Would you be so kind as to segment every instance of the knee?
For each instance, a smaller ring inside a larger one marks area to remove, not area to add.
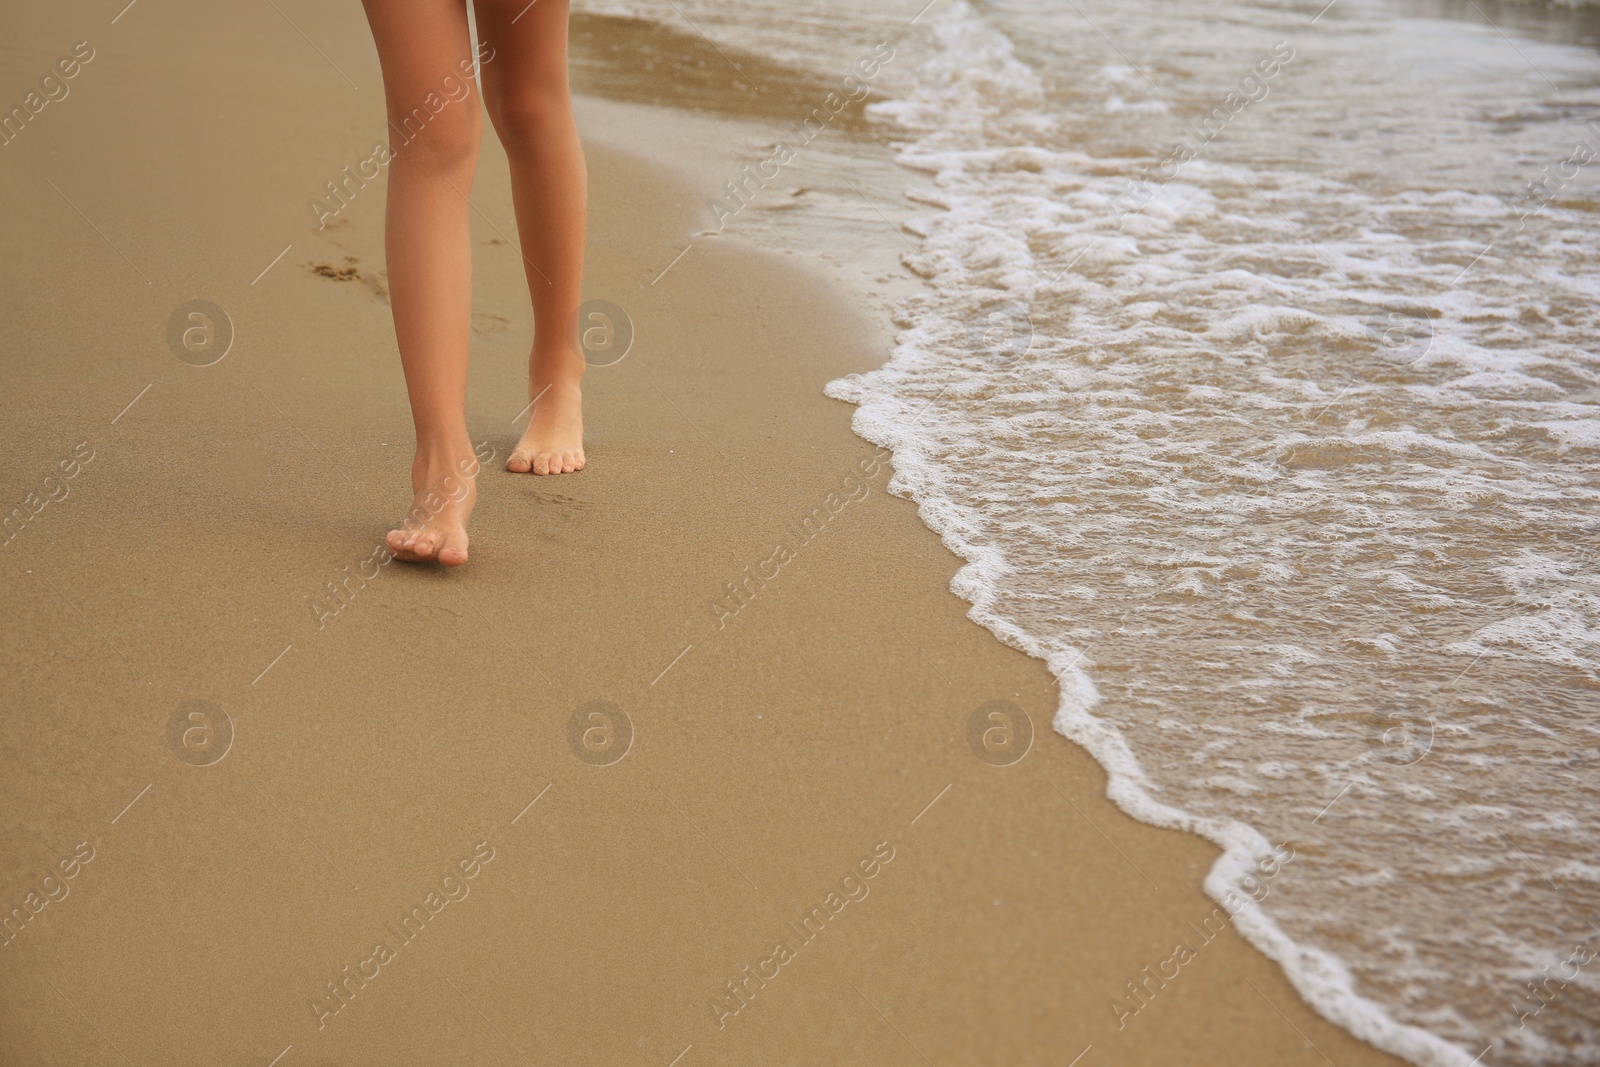
[[[531,150],[548,141],[550,134],[564,128],[572,122],[572,108],[568,87],[563,79],[524,87],[514,93],[502,95],[490,103],[488,107],[493,124],[508,153]]]
[[[472,170],[475,166],[481,137],[481,120],[476,109],[451,105],[436,114],[420,107],[405,115],[391,115],[391,134],[398,159],[407,157],[410,164],[446,171]]]

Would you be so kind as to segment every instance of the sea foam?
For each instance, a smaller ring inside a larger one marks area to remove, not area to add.
[[[1324,1016],[1420,1065],[1600,1063],[1600,981],[1580,967],[1545,1004],[1527,990],[1597,934],[1595,740],[1600,719],[1599,467],[1592,452],[1600,365],[1587,348],[1597,325],[1593,205],[1557,203],[1529,222],[1471,173],[1384,174],[1387,145],[1315,168],[1315,131],[1264,105],[1152,186],[1150,168],[1171,142],[1143,154],[1105,130],[1106,115],[1173,124],[1212,105],[1205,95],[1143,107],[1129,64],[1104,66],[1097,89],[1048,83],[995,24],[959,0],[930,17],[915,84],[871,113],[897,133],[899,161],[932,183],[915,198],[936,210],[907,226],[922,242],[905,260],[928,290],[900,306],[894,355],[883,369],[829,383],[828,395],[857,404],[856,431],[895,452],[892,490],[916,500],[923,518],[966,563],[952,585],[998,638],[1044,660],[1061,683],[1055,729],[1088,749],[1109,772],[1109,795],[1136,818],[1205,835],[1224,849],[1204,885],[1220,902],[1279,841],[1307,856],[1263,905],[1235,921]],[[1277,93],[1309,111],[1368,104],[1349,129],[1418,121],[1380,93],[1351,94],[1351,73],[1385,47],[1391,19],[1373,12],[1318,39],[1297,23]],[[1477,65],[1484,95],[1532,79],[1465,26],[1453,43]],[[1524,43],[1543,68],[1583,72],[1593,107],[1593,57]],[[1567,131],[1545,126],[1508,149],[1559,159]],[[1480,118],[1467,116],[1434,143],[1472,145]],[[1429,131],[1394,128],[1397,143],[1414,144]],[[1457,78],[1449,52],[1429,77]],[[1253,12],[1261,31],[1284,14]],[[1281,144],[1258,150],[1275,122]]]

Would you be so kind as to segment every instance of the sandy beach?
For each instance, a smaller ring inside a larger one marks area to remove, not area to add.
[[[580,53],[592,209],[586,293],[621,310],[632,339],[624,357],[587,377],[589,469],[547,480],[506,473],[531,326],[500,147],[487,135],[473,199],[476,276],[470,422],[485,460],[470,565],[454,573],[381,562],[381,534],[404,507],[411,434],[382,277],[383,182],[368,181],[321,230],[306,203],[383,138],[381,85],[359,10],[140,3],[130,9],[19,12],[2,52],[8,100],[87,40],[95,56],[0,155],[7,204],[4,491],[28,519],[9,528],[4,563],[4,905],[16,920],[0,953],[0,1064],[514,1064],[1360,1064],[1396,1062],[1320,1017],[1200,887],[1217,850],[1201,838],[1137,823],[1106,798],[1105,772],[1049,726],[1058,698],[1051,673],[974,623],[949,584],[960,562],[888,486],[893,458],[851,432],[852,406],[822,395],[826,381],[883,364],[894,329],[882,307],[908,285],[893,221],[802,235],[806,246],[868,247],[891,278],[869,295],[853,272],[793,249],[704,233],[706,205],[782,101],[689,112],[693,88],[633,79],[604,98],[606,54]],[[168,338],[174,312],[197,299],[223,309],[217,337],[183,359]],[[1292,838],[1258,881],[1263,896],[1305,856]]]

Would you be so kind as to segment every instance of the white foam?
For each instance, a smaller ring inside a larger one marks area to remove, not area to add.
[[[1594,815],[1464,802],[1459,775],[1471,790],[1517,790],[1550,806],[1584,803],[1539,752],[1490,757],[1507,725],[1490,714],[1497,693],[1466,674],[1478,657],[1498,657],[1546,690],[1527,736],[1564,739],[1593,726],[1563,709],[1537,663],[1596,678],[1600,600],[1518,609],[1443,642],[1435,619],[1486,614],[1456,574],[1440,572],[1440,545],[1474,550],[1508,536],[1536,555],[1548,534],[1579,536],[1596,471],[1562,473],[1557,452],[1591,447],[1594,405],[1571,394],[1573,334],[1546,328],[1535,351],[1507,346],[1502,331],[1552,299],[1571,309],[1596,296],[1592,280],[1540,261],[1538,286],[1498,263],[1469,264],[1481,248],[1452,227],[1504,217],[1503,201],[1472,189],[1399,190],[1387,200],[1327,177],[1202,158],[1147,197],[1130,178],[1140,160],[1088,154],[1070,143],[1040,81],[1003,35],[960,0],[930,19],[931,53],[909,94],[872,110],[913,135],[899,156],[935,184],[916,199],[940,210],[910,226],[923,242],[906,260],[931,293],[902,307],[895,354],[883,369],[829,383],[828,394],[857,404],[856,432],[895,451],[891,489],[916,501],[922,518],[965,563],[951,585],[998,638],[1046,662],[1061,684],[1055,727],[1108,769],[1110,797],[1138,819],[1203,835],[1224,848],[1204,887],[1220,903],[1271,847],[1259,819],[1346,866],[1303,870],[1263,907],[1242,911],[1237,923],[1319,1012],[1377,1046],[1428,1066],[1471,1064],[1488,1037],[1511,1063],[1593,1049],[1593,1029],[1574,1046],[1550,1036],[1579,1024],[1556,1009],[1511,1035],[1493,1020],[1521,976],[1583,917],[1547,894],[1537,916],[1506,894],[1530,891],[1524,873],[1485,849],[1485,821],[1508,820],[1546,857],[1593,840]],[[1387,840],[1317,811],[1327,801],[1361,810],[1402,797],[1425,836],[1400,825]],[[1228,696],[1205,693],[1207,744],[1196,748],[1195,686],[1157,621],[1178,629]],[[970,327],[1000,306],[1029,308],[1034,342],[1023,358]],[[1482,898],[1453,897],[1454,916],[1438,916],[1421,863],[1451,864]],[[1310,639],[1329,629],[1316,618],[1341,605],[1353,614],[1323,648],[1268,638],[1284,617]],[[1132,114],[1136,73],[1103,67],[1104,109]],[[1460,672],[1449,716],[1406,704],[1437,689],[1436,672]],[[1129,661],[1130,615],[1168,640]],[[1119,657],[1113,714],[1094,680],[1100,656]],[[1225,607],[1243,644],[1218,645],[1205,631]],[[1452,933],[1451,922],[1480,924],[1471,947]],[[1307,215],[1332,202],[1343,217],[1322,225]],[[1160,711],[1155,733],[1138,717],[1144,705]],[[1539,263],[1537,243],[1515,249]]]

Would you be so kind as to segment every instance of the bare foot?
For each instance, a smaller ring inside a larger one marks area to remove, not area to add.
[[[585,462],[583,442],[580,387],[575,384],[548,384],[538,395],[532,407],[528,425],[506,463],[506,470],[518,473],[533,473],[539,475],[568,473],[583,469]]]
[[[413,464],[414,504],[401,527],[387,532],[386,545],[395,558],[414,563],[436,561],[446,566],[459,566],[468,560],[468,540],[466,525],[475,504],[478,462],[468,443],[464,457],[427,454],[420,448]]]

